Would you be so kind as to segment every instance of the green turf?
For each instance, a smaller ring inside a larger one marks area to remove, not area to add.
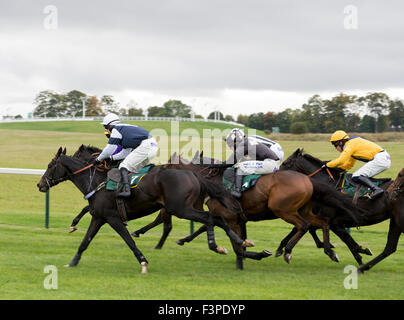
[[[86,203],[71,182],[65,182],[51,189],[50,196],[50,229],[44,229],[44,214],[45,196],[36,189],[40,176],[0,174],[0,299],[289,299],[404,299],[402,288],[404,259],[402,242],[399,243],[397,252],[365,274],[359,277],[357,290],[344,289],[344,266],[357,264],[346,246],[333,234],[331,239],[341,260],[340,264],[333,262],[318,248],[307,234],[294,249],[292,263],[288,265],[280,258],[270,257],[262,261],[244,260],[245,271],[235,270],[235,257],[231,250],[230,242],[221,230],[216,231],[216,241],[231,252],[226,256],[219,255],[208,250],[206,235],[202,235],[193,242],[182,247],[175,244],[175,240],[188,234],[190,226],[188,221],[173,219],[174,228],[162,250],[154,250],[162,231],[162,226],[157,227],[134,241],[149,260],[149,274],[141,275],[139,265],[129,249],[115,232],[108,226],[104,226],[84,254],[78,268],[64,268],[73,257],[83,237],[90,220],[89,216],[84,217],[75,233],[69,234],[68,228],[73,218]],[[45,168],[59,146],[66,146],[70,155],[83,143],[101,147],[107,142],[96,124],[97,131],[85,133],[85,128],[77,128],[75,132],[15,129],[0,127],[0,135],[7,135],[7,139],[0,139],[0,167],[33,168]],[[280,241],[291,229],[291,225],[281,220],[248,223],[248,235],[256,244],[254,251],[268,250],[275,251]],[[353,236],[362,246],[371,248],[375,255],[383,250],[387,237],[388,221],[377,225],[351,230]],[[280,140],[287,156],[299,147],[304,147],[306,151],[324,160],[329,160],[339,155],[326,141],[306,142]],[[392,157],[392,168],[381,175],[394,177],[403,166],[404,147],[398,142],[382,142],[381,145],[389,151]],[[55,265],[58,269],[58,290],[46,290],[43,285],[46,275],[43,268],[48,265]],[[130,232],[154,220],[155,215],[129,222]],[[364,256],[364,261],[369,261],[370,257]]]

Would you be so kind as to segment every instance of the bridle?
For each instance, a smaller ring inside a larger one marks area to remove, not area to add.
[[[390,200],[395,200],[398,196],[399,194],[404,192],[404,190],[402,190],[404,183],[402,180],[401,183],[396,179],[392,184],[387,190],[387,191],[389,195]]]

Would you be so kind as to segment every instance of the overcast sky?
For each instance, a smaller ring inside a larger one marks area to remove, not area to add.
[[[0,5],[0,115],[25,115],[33,109],[33,99],[42,90],[65,92],[76,89],[92,95],[112,94],[123,107],[132,99],[142,108],[161,104],[169,99],[179,99],[193,106],[196,113],[206,116],[216,108],[225,114],[237,115],[271,111],[278,112],[288,108],[298,108],[313,94],[330,97],[341,92],[352,94],[363,94],[369,91],[384,91],[392,98],[404,98],[404,1],[343,1],[217,0],[117,0],[113,1],[39,0],[1,0]]]

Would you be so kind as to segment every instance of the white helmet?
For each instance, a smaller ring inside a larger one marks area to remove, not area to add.
[[[120,122],[119,116],[113,113],[109,113],[109,114],[105,116],[102,123],[101,124],[105,126],[112,124],[114,122]]]
[[[244,138],[245,134],[243,130],[238,128],[233,128],[235,129],[232,129],[225,139],[226,143],[230,146],[234,145],[234,141],[238,142],[242,140]]]
[[[226,138],[226,140],[232,139],[231,140],[237,139],[236,140],[242,139],[245,135],[244,131],[241,129],[237,128],[233,128],[230,132]]]

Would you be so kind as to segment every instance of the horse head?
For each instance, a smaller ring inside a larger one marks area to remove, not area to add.
[[[66,179],[63,179],[67,173],[65,168],[61,164],[61,158],[66,155],[66,148],[62,149],[62,147],[60,147],[55,155],[49,163],[45,172],[41,178],[37,186],[40,192],[48,192],[49,188]]]
[[[280,167],[281,170],[296,170],[296,163],[297,159],[303,155],[303,149],[298,148],[295,152],[290,155],[286,160],[284,160]]]
[[[390,186],[386,190],[388,194],[391,201],[396,200],[400,194],[404,193],[404,167],[398,174],[396,178]]]

